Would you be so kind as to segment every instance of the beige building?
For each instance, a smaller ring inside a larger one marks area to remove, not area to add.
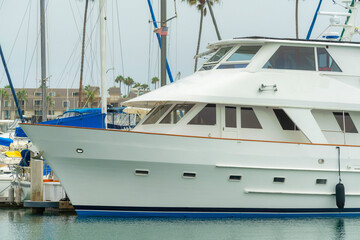
[[[47,88],[47,116],[49,120],[55,118],[66,110],[79,108],[79,89],[53,88]],[[24,117],[35,122],[41,121],[42,111],[42,93],[40,88],[24,88],[27,93],[26,99],[18,99]],[[4,119],[13,120],[18,118],[18,114],[15,102],[10,88],[3,88],[7,93],[8,97],[0,96],[1,102],[0,119]],[[117,107],[121,106],[121,103],[140,94],[141,95],[144,91],[135,89],[131,89],[129,98],[124,98],[120,97],[120,92],[119,88],[113,87],[108,89],[109,96],[107,100],[108,104],[112,107]],[[100,87],[91,87],[94,96],[92,99],[88,99],[84,91],[82,99],[82,108],[96,108],[101,107]],[[14,88],[16,93],[24,89]]]

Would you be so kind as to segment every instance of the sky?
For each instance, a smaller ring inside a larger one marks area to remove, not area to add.
[[[107,81],[108,87],[115,86],[114,79],[119,75],[133,78],[135,82],[145,83],[151,86],[151,79],[155,76],[160,77],[159,60],[159,47],[153,31],[147,0],[135,0],[131,1],[117,0],[107,0],[107,54]],[[39,9],[39,0],[0,0],[0,43],[6,59],[11,77],[15,88],[32,88],[39,87],[41,71],[40,66]],[[49,79],[48,86],[52,88],[78,88],[80,75],[81,38],[85,0],[46,0],[47,75]],[[283,38],[295,38],[295,0],[221,0],[220,4],[215,4],[213,8],[222,39],[230,39],[235,37],[260,36]],[[198,37],[200,17],[199,11],[181,0],[167,0],[167,14],[169,18],[175,15],[175,5],[178,17],[168,22],[169,29],[168,42],[168,59],[174,78],[178,73],[182,78],[193,73],[194,67],[194,58]],[[98,0],[89,3],[84,74],[84,85],[100,86],[99,21]],[[317,0],[299,0],[299,28],[300,38],[305,38],[318,4]],[[200,52],[206,51],[206,46],[210,43],[217,41],[217,37],[209,12],[204,20],[201,39]],[[340,0],[334,5],[333,0],[323,0],[321,11],[341,12],[345,11]],[[329,16],[319,16],[311,38],[316,38],[329,24]],[[0,71],[0,87],[7,85],[7,80],[2,65]],[[159,21],[160,0],[152,0],[155,13]],[[358,35],[354,40],[359,41]]]

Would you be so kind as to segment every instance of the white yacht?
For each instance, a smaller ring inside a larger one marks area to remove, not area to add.
[[[210,56],[199,71],[188,77],[126,102],[128,106],[154,109],[131,131],[109,130],[62,126],[27,124],[20,125],[45,157],[64,187],[79,216],[96,215],[143,216],[201,216],[210,217],[285,216],[300,215],[305,216],[360,215],[360,153],[360,69],[357,64],[360,53],[360,44],[345,42],[248,37],[217,42],[208,46]],[[345,194],[337,196],[335,188],[340,181],[344,186]]]

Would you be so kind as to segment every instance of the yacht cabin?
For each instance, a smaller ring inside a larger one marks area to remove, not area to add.
[[[192,75],[125,103],[129,106],[142,107],[152,107],[151,111],[138,125],[134,131],[233,139],[242,139],[266,141],[276,141],[308,143],[360,145],[360,68],[357,63],[360,52],[360,44],[339,42],[251,37],[221,41],[208,46],[208,51],[198,56],[207,59],[199,70]]]

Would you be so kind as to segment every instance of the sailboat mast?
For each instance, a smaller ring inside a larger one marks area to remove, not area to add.
[[[45,31],[45,0],[40,0],[40,18],[41,38],[41,76],[42,96],[42,121],[46,121],[47,119],[47,115],[46,88],[46,52]]]
[[[161,86],[165,86],[166,84],[166,50],[167,52],[166,45],[166,35],[162,34],[161,37]],[[161,0],[161,28],[163,28],[163,30],[166,26],[166,6],[166,0]]]
[[[104,0],[99,0],[100,16],[100,48],[101,70],[101,112],[107,114],[107,88],[106,69],[106,17],[105,13],[106,9],[106,1]],[[105,129],[107,126],[107,119],[105,116]]]

